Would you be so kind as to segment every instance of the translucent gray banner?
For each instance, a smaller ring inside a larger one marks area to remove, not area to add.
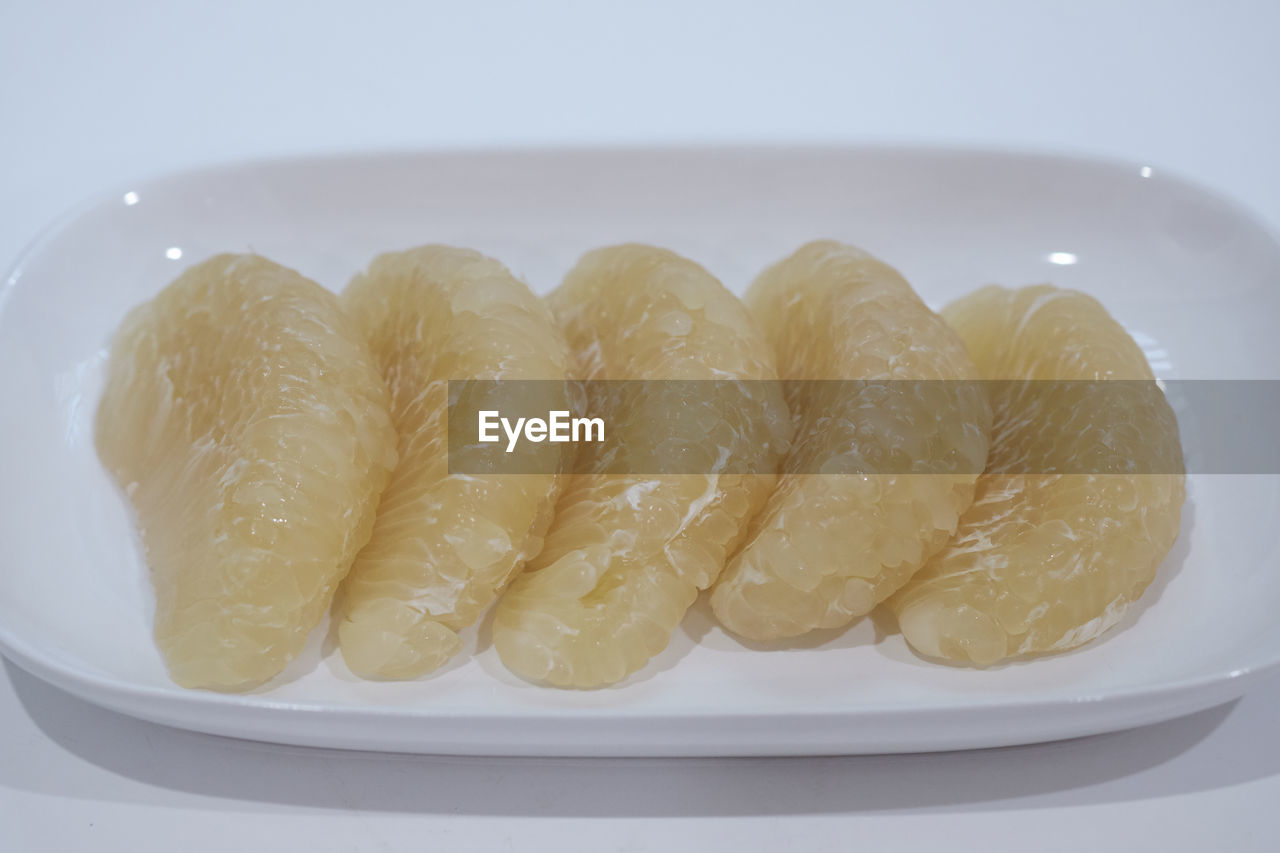
[[[814,475],[955,474],[995,473],[1011,475],[1192,473],[1211,474],[1280,474],[1280,380],[943,381],[939,380],[604,380],[573,382],[553,380],[456,380],[449,382],[449,471],[461,474],[542,474],[560,471],[633,475],[793,473]],[[992,419],[990,452],[961,452],[984,434],[973,416],[975,399],[988,401]],[[793,429],[790,453],[782,453],[788,418]]]

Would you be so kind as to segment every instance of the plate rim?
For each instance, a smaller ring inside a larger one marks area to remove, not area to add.
[[[1146,687],[1132,686],[1078,695],[1036,699],[975,701],[949,707],[869,705],[739,713],[716,709],[677,713],[634,712],[625,708],[548,708],[533,706],[493,713],[468,709],[434,709],[429,705],[400,707],[273,699],[269,693],[228,694],[131,683],[94,673],[74,664],[39,652],[6,625],[0,623],[0,653],[27,672],[86,701],[142,719],[208,733],[308,746],[335,747],[335,741],[300,735],[293,740],[283,726],[261,726],[257,736],[233,725],[240,720],[288,711],[309,715],[354,715],[384,720],[489,724],[555,720],[618,726],[637,720],[666,725],[700,725],[716,719],[755,720],[757,725],[841,717],[853,724],[860,718],[890,714],[927,720],[972,712],[1025,714],[1085,706],[1118,714],[1128,707],[1134,720],[1118,726],[1105,721],[1106,713],[1086,714],[1079,731],[1050,735],[971,738],[965,744],[889,750],[895,752],[978,748],[1055,740],[1158,722],[1229,702],[1280,670],[1280,649],[1273,655],[1251,655],[1241,667]],[[358,149],[218,161],[152,175],[91,194],[49,221],[19,252],[0,281],[0,315],[4,312],[28,265],[71,225],[126,193],[192,180],[273,168],[320,168],[393,160],[447,162],[458,157],[503,159],[575,155],[624,158],[628,156],[742,156],[903,155],[966,156],[1136,171],[1144,165],[1136,161],[1081,152],[998,146],[876,142],[814,145],[640,145]],[[652,745],[663,740],[650,734],[619,739],[621,752],[591,744],[586,752],[577,751],[572,738],[486,750],[465,742],[457,752],[430,736],[420,740],[426,751],[478,755],[661,755]],[[1224,193],[1161,167],[1158,179],[1214,202],[1280,245],[1276,230],[1253,210]],[[867,749],[795,751],[800,742],[776,735],[770,743],[743,742],[736,748],[717,747],[713,752],[683,749],[673,755],[847,754],[880,751]],[[227,726],[172,721],[185,709],[200,715],[230,711]],[[376,736],[360,746],[344,748],[404,751],[406,744],[380,743]]]

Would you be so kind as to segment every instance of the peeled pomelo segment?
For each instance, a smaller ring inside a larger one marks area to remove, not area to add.
[[[254,255],[220,255],[187,270],[158,296],[130,313],[115,337],[96,425],[97,451],[134,506],[156,593],[155,636],[174,680],[183,686],[225,690],[245,690],[273,678],[297,655],[371,531],[376,501],[396,460],[395,439],[388,415],[386,390],[363,340],[332,294],[293,271]]]
[[[738,635],[757,641],[797,636],[818,628],[835,628],[863,615],[901,586],[950,536],[969,502],[987,454],[990,413],[983,389],[973,381],[978,375],[959,337],[923,303],[899,273],[862,251],[830,240],[808,244],[761,275],[750,289],[746,301],[776,350],[796,429],[781,481],[713,591],[711,602],[719,622]],[[894,474],[875,473],[888,463]],[[865,383],[813,380],[875,380]]]
[[[705,455],[705,472],[726,469],[768,473],[649,474],[623,472],[589,447],[581,452],[541,552],[498,602],[492,639],[505,665],[520,677],[561,687],[595,687],[617,682],[641,667],[665,646],[699,591],[713,582],[771,488],[790,431],[784,401],[776,382],[751,382],[733,389],[720,385],[693,398],[671,399],[688,385],[661,380],[719,379],[776,380],[772,351],[739,300],[697,264],[665,250],[636,244],[588,252],[549,299],[574,354],[576,379],[647,379],[639,400],[626,418],[614,417],[616,401],[606,395],[591,402],[610,425],[612,449],[637,459],[661,452],[662,441],[676,441]]]
[[[1070,380],[1033,391],[1020,382],[990,382],[995,421],[989,466],[953,540],[890,601],[907,641],[921,654],[965,664],[989,665],[1011,657],[1065,651],[1094,639],[1116,623],[1150,583],[1178,535],[1185,488],[1176,417],[1155,384],[1138,386],[1131,395],[1119,395],[1099,384],[1107,380],[1150,380],[1154,377],[1139,347],[1097,301],[1079,292],[1038,285],[1018,290],[985,287],[946,308],[943,314],[965,340],[985,378],[1005,380]],[[1090,473],[1121,462],[1147,474]]]
[[[473,623],[525,561],[539,550],[560,488],[559,474],[450,474],[448,456],[448,381],[453,380],[562,380],[532,384],[548,393],[547,409],[567,408],[563,399],[551,399],[566,377],[567,346],[547,307],[500,263],[470,250],[426,245],[409,251],[382,255],[349,285],[342,298],[390,390],[390,413],[399,438],[399,461],[379,506],[372,536],[357,558],[340,594],[339,642],[345,661],[355,673],[369,677],[407,680],[438,668],[462,648],[457,631]],[[565,445],[539,445],[539,452],[562,456]],[[564,466],[552,463],[542,469],[553,472]]]

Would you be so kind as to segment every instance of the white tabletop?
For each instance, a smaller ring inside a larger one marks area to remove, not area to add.
[[[375,148],[729,142],[921,141],[1027,147],[1115,156],[1178,172],[1235,197],[1280,231],[1279,7],[1261,2],[1076,2],[1069,4],[899,2],[854,9],[795,1],[765,11],[741,3],[529,4],[277,4],[226,0],[202,7],[141,2],[5,4],[0,10],[0,155],[0,263],[8,263],[47,221],[87,195],[172,169],[245,157]],[[0,681],[0,850],[221,850],[281,843],[312,850],[485,849],[709,850],[891,844],[922,849],[1164,849],[1275,849],[1280,797],[1279,681],[1271,680],[1235,704],[1145,729],[1058,744],[941,755],[723,761],[464,759],[326,752],[217,739],[143,723],[86,705],[6,663]]]

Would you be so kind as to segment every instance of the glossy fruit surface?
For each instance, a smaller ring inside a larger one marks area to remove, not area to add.
[[[504,663],[522,678],[564,687],[595,687],[620,681],[662,650],[698,593],[713,582],[771,488],[788,433],[785,404],[776,382],[757,382],[735,389],[719,386],[688,397],[685,384],[661,380],[776,379],[772,351],[741,302],[700,266],[668,251],[638,244],[588,252],[549,300],[575,355],[575,374],[583,379],[646,380],[639,400],[623,419],[608,399],[600,401],[616,437],[611,446],[632,461],[629,467],[590,451],[581,456],[559,505],[543,551],[500,601],[493,626],[493,641]],[[663,442],[682,443],[698,459],[688,464],[703,471],[746,470],[768,473],[653,474],[638,470],[663,453]]]
[[[797,430],[781,481],[713,592],[712,605],[721,624],[740,636],[761,641],[796,636],[818,628],[835,628],[863,615],[902,585],[950,537],[969,502],[987,454],[990,412],[982,387],[969,381],[978,377],[959,337],[925,305],[898,272],[857,248],[829,241],[812,242],[761,274],[746,297],[775,350]]]
[[[344,291],[343,302],[367,342],[390,391],[390,412],[399,437],[399,461],[380,503],[372,537],[360,553],[339,597],[339,646],[351,670],[366,677],[409,679],[439,667],[462,647],[456,631],[473,623],[530,555],[538,552],[560,488],[559,474],[450,473],[448,449],[449,380],[565,380],[566,344],[547,307],[500,263],[473,251],[441,246],[426,246],[381,256]],[[542,450],[558,454],[563,448],[541,445]]]
[[[396,459],[394,433],[387,413],[387,392],[363,340],[332,294],[293,271],[256,256],[220,255],[187,270],[158,296],[130,313],[115,337],[96,428],[98,454],[133,502],[156,593],[155,636],[175,681],[184,686],[228,690],[248,689],[275,676],[295,657],[329,605],[334,590],[371,533],[376,502]]]
[[[1152,373],[1139,346],[1096,300],[1077,292],[1039,285],[1018,290],[986,287],[952,304],[942,313],[964,338],[985,378],[1042,381],[991,383],[995,419],[990,463],[955,537],[891,602],[907,641],[922,654],[967,664],[988,665],[1010,657],[1063,651],[1087,643],[1114,625],[1147,587],[1178,536],[1185,489],[1178,429],[1173,411],[1154,382],[1126,384],[1124,394],[1105,387],[1108,380],[1152,380]],[[1148,473],[1099,473],[1108,470],[1129,470]]]

